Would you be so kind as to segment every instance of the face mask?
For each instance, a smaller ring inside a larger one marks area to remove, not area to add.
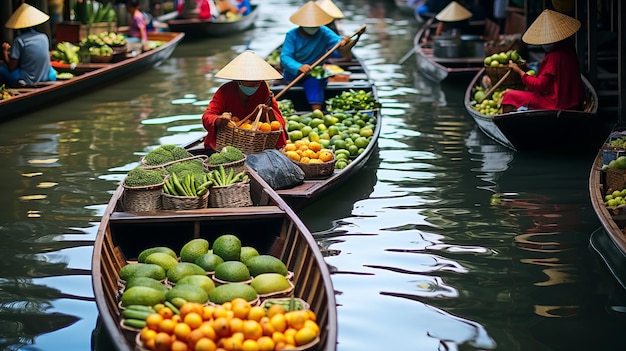
[[[542,47],[546,52],[549,52],[554,48],[555,44],[553,43],[551,44],[543,44]]]
[[[238,85],[240,89],[245,95],[250,96],[254,94],[258,89],[260,85],[249,87],[244,85],[239,82]]]
[[[303,31],[309,35],[313,35],[318,32],[319,28],[320,27],[302,27]]]

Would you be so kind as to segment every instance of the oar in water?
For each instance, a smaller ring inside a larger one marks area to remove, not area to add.
[[[511,74],[512,70],[509,69],[500,79],[500,80],[490,88],[489,88],[481,100],[476,102],[478,103],[482,103],[481,102],[489,97],[506,79]]]
[[[278,100],[280,96],[281,96],[290,88],[294,85],[308,73],[301,73],[285,87],[285,88],[275,95],[275,98]],[[340,47],[340,43],[337,44],[316,61],[312,64],[310,66],[311,69],[315,67],[321,63],[337,49]],[[351,38],[358,35],[359,37],[365,30],[367,25],[361,25],[363,26],[348,38]]]

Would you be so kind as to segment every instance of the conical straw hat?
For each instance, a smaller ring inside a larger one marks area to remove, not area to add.
[[[22,3],[14,13],[10,16],[5,25],[5,27],[12,29],[16,29],[29,28],[45,22],[50,18],[47,14],[32,6],[25,3]]]
[[[345,17],[343,13],[336,5],[332,0],[316,0],[315,3],[322,8],[325,12],[331,16],[336,19],[340,19]]]
[[[257,55],[254,51],[248,50],[242,53],[230,62],[217,73],[214,77],[226,79],[245,81],[260,81],[277,79],[281,79],[282,75],[277,71],[261,57]]]
[[[457,2],[456,1],[452,1],[442,10],[434,17],[438,20],[445,22],[455,22],[465,20],[471,17],[472,13],[464,7]]]
[[[334,18],[326,12],[319,6],[313,1],[309,1],[304,5],[290,17],[290,21],[295,24],[299,26],[306,27],[319,27],[328,24],[332,22]]]
[[[529,44],[539,45],[553,43],[560,41],[569,37],[576,33],[581,26],[581,22],[569,16],[549,9],[545,9],[530,26],[526,31],[522,37],[523,41]]]

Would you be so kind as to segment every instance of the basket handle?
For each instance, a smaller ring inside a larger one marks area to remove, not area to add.
[[[254,121],[252,125],[252,128],[253,130],[257,130],[258,129],[258,125],[261,115],[263,112],[264,111],[260,104],[258,107],[257,105],[258,111],[258,112]]]

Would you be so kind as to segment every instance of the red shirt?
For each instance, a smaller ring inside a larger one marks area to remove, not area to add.
[[[232,116],[236,116],[242,119],[252,113],[259,104],[265,104],[269,98],[270,92],[269,88],[266,83],[262,83],[254,94],[250,96],[246,105],[242,105],[238,95],[239,91],[238,83],[234,80],[223,85],[217,90],[209,104],[202,117],[202,122],[204,127],[208,133],[204,140],[205,149],[211,149],[215,150],[216,146],[215,121],[223,112],[231,112]],[[280,111],[276,100],[272,97],[271,106],[275,119],[281,123],[283,132],[277,141],[276,148],[280,148],[286,145],[287,139],[287,134],[285,126],[285,121]]]
[[[522,82],[528,91],[516,90],[511,90],[504,93],[502,103],[512,105],[516,107],[526,106],[530,109],[548,109],[555,110],[579,108],[583,105],[584,97],[577,56],[573,47],[564,43],[556,44],[555,48],[546,54],[540,65],[537,76],[523,75]]]

